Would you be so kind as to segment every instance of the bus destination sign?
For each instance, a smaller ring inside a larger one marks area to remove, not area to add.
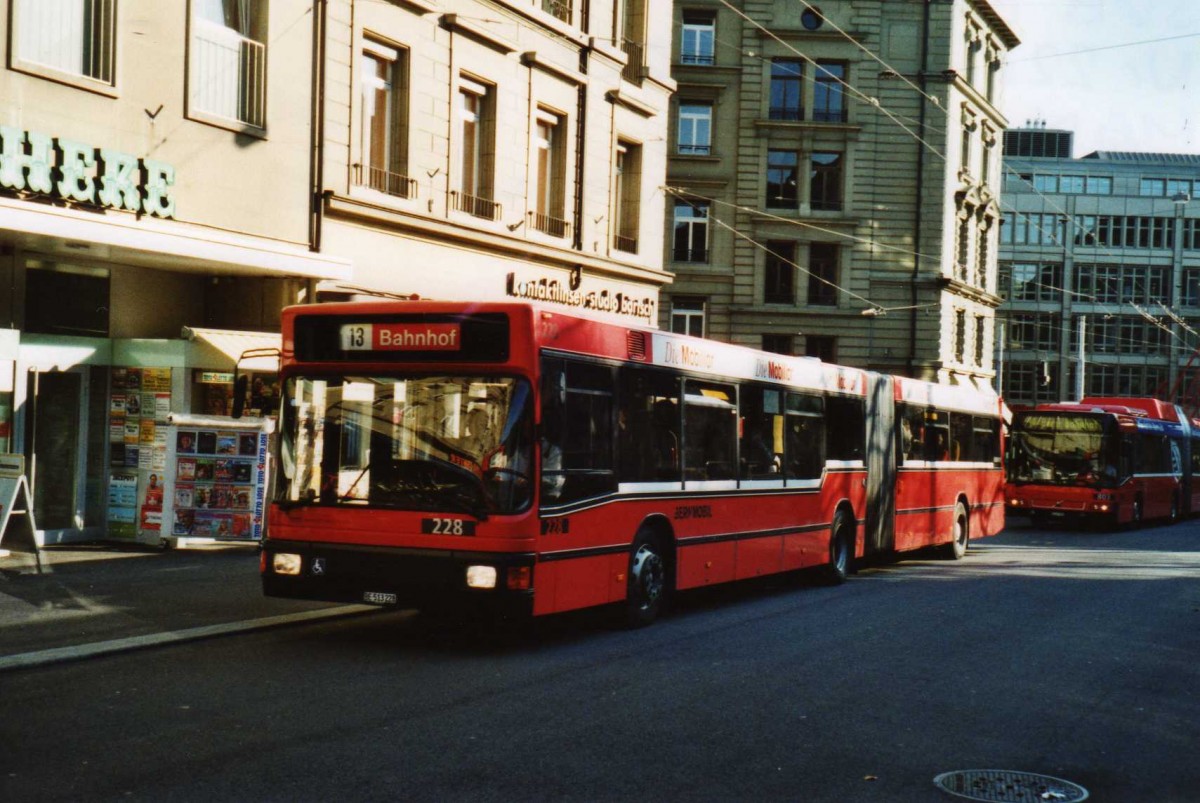
[[[461,347],[461,325],[454,323],[397,322],[393,323],[355,323],[343,324],[340,328],[340,343],[343,351],[459,351]]]

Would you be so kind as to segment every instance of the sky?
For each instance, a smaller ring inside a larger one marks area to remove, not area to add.
[[[1047,128],[1074,130],[1074,157],[1080,157],[1097,150],[1200,154],[1200,0],[989,0],[993,8],[1003,17],[1023,43],[1008,55],[1001,107],[1011,127],[1024,127],[1027,120],[1044,120]]]

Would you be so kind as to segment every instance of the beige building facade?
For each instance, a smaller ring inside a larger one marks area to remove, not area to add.
[[[366,291],[462,300],[536,299],[590,310],[622,321],[658,324],[658,288],[670,278],[662,269],[662,177],[665,173],[667,119],[672,82],[669,63],[670,16],[640,0],[573,2],[569,0],[436,0],[329,0],[321,9],[325,31],[322,65],[321,251],[347,256],[355,265],[354,283],[323,284],[322,297],[359,297]]]
[[[172,532],[156,496],[166,459],[167,415],[229,412],[234,368],[258,374],[249,406],[267,413],[278,400],[271,358],[237,361],[245,350],[278,344],[279,310],[292,303],[384,295],[469,300],[529,299],[588,310],[618,321],[658,324],[660,287],[671,278],[661,269],[670,77],[671,16],[648,0],[537,0],[0,0],[0,38],[8,57],[0,72],[0,455],[17,455],[32,486],[36,526],[43,544],[107,537],[155,544]]]
[[[992,333],[996,307],[996,248],[999,226],[1000,136],[1007,123],[1001,111],[1004,59],[1019,40],[985,0],[943,2],[836,0],[821,3],[745,2],[732,9],[723,3],[694,0],[677,4],[672,65],[679,88],[673,104],[665,267],[677,276],[663,300],[662,326],[747,345],[957,384],[990,386],[994,377]]]

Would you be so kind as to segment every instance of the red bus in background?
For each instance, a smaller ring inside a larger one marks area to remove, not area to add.
[[[1008,444],[1007,493],[1010,513],[1029,515],[1036,526],[1054,518],[1076,518],[1117,525],[1138,524],[1147,518],[1173,520],[1200,509],[1199,489],[1193,479],[1200,460],[1200,430],[1174,405],[1156,399],[1133,397],[1088,397],[1077,403],[1048,404],[1015,413]]]
[[[262,581],[266,595],[426,608],[465,602],[539,615],[612,603],[622,605],[632,625],[653,621],[670,592],[815,566],[833,583],[844,579],[855,557],[941,544],[949,556],[961,558],[969,539],[998,533],[1004,520],[1000,401],[996,396],[591,319],[521,303],[382,302],[291,307],[283,311],[282,394],[276,489],[262,553]]]

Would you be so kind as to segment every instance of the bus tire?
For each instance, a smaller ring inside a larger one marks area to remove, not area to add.
[[[856,523],[853,516],[848,513],[845,508],[839,508],[832,521],[829,548],[829,560],[822,570],[822,578],[826,585],[837,585],[845,582],[850,572],[854,554]]]
[[[960,499],[955,506],[951,532],[951,542],[945,546],[945,555],[948,559],[957,560],[962,559],[966,553],[969,541],[969,515],[965,505]]]
[[[659,539],[649,532],[642,531],[635,537],[630,553],[630,563],[627,579],[627,594],[625,606],[625,617],[627,625],[634,628],[649,625],[659,616],[665,603],[669,574],[665,552]]]

